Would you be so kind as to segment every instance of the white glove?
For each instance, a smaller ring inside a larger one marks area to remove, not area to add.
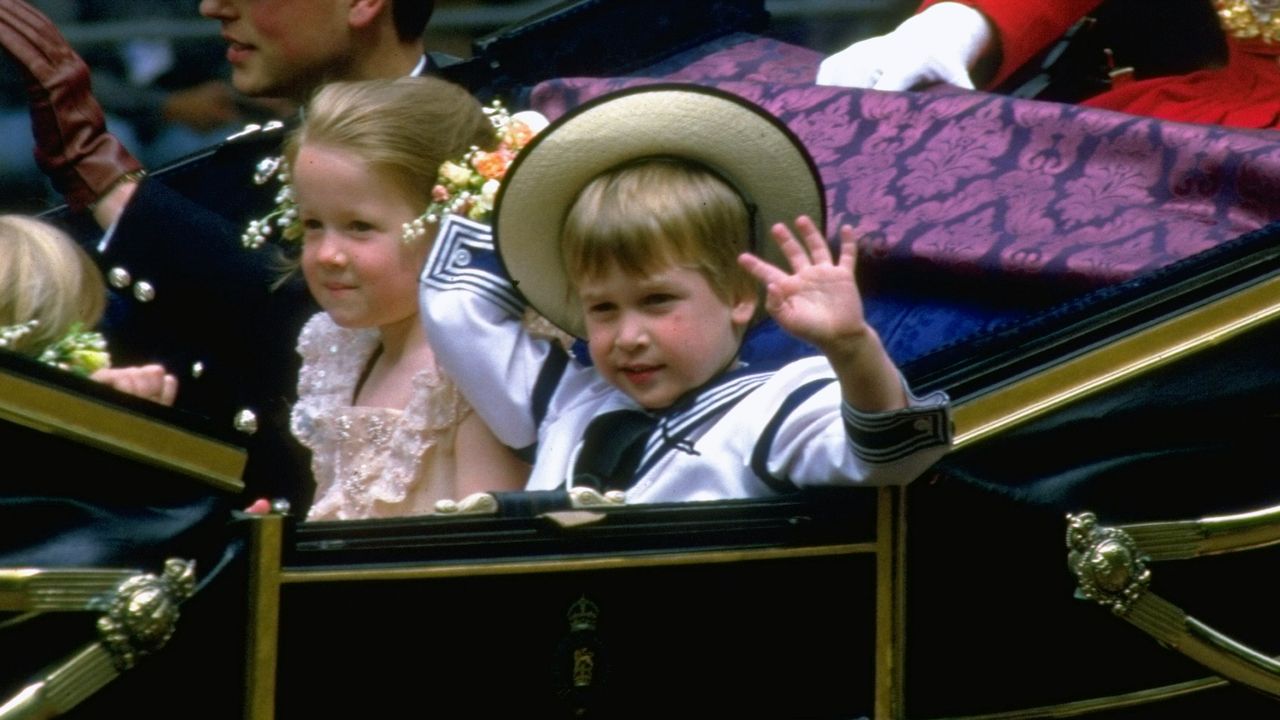
[[[971,7],[955,2],[941,2],[906,20],[890,33],[860,41],[827,58],[820,64],[816,80],[817,84],[895,91],[906,90],[933,83],[942,82],[969,89],[975,88],[969,72],[995,39],[995,30],[983,14]]]

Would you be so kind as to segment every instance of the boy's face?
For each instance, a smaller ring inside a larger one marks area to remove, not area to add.
[[[232,67],[232,82],[236,89],[249,96],[291,97],[302,100],[316,87],[328,78],[341,78],[351,52],[351,30],[347,21],[351,3],[334,0],[201,0],[199,7],[201,15],[221,21],[223,38],[229,43],[227,58]]]
[[[577,289],[583,310],[590,356],[603,377],[649,411],[666,408],[688,391],[702,385],[729,366],[737,353],[740,339],[756,308],[754,296],[729,303],[719,297],[699,271],[671,264],[659,271],[643,277],[628,274],[613,263],[603,275],[581,280]]]

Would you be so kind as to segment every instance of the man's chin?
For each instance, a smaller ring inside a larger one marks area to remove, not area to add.
[[[263,77],[259,73],[246,69],[233,69],[231,83],[236,91],[247,97],[254,98],[274,98],[287,96],[288,92],[279,83]]]
[[[248,97],[257,97],[263,94],[258,82],[252,76],[237,70],[233,70],[231,81],[233,88],[238,92]]]

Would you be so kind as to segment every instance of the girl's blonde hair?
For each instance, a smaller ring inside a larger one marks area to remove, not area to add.
[[[321,87],[307,106],[302,124],[285,143],[285,157],[292,165],[302,144],[313,144],[351,152],[364,159],[375,172],[385,172],[412,199],[420,199],[422,209],[426,211],[441,165],[447,160],[459,160],[473,146],[489,149],[496,144],[495,130],[478,103],[464,88],[436,78],[405,78],[332,83]]]
[[[700,271],[719,298],[729,303],[758,294],[757,283],[736,261],[739,254],[751,249],[752,216],[742,197],[713,171],[697,163],[675,158],[645,158],[601,173],[582,189],[567,215],[562,236],[561,255],[571,284],[577,278],[601,276],[614,264],[631,275],[646,276],[674,263]]]
[[[18,215],[0,215],[0,327],[17,325],[36,320],[37,324],[29,333],[16,340],[9,349],[32,356],[64,337],[77,322],[87,330],[96,325],[105,310],[106,289],[99,271],[87,254],[66,233],[43,221]]]

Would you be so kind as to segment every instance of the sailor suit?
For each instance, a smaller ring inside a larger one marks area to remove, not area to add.
[[[739,365],[717,376],[670,407],[656,413],[626,497],[629,503],[747,498],[789,492],[806,485],[903,485],[922,473],[948,450],[951,434],[948,399],[941,392],[910,400],[910,408],[890,413],[860,413],[842,402],[839,383],[825,357],[812,357],[784,364],[763,362]],[[615,410],[639,409],[635,402],[552,341],[528,332],[520,321],[526,304],[499,267],[488,227],[451,216],[444,221],[422,276],[421,315],[438,359],[501,442],[530,454],[535,462],[527,489],[544,490],[573,486],[580,478],[574,471],[589,424],[594,418]]]

